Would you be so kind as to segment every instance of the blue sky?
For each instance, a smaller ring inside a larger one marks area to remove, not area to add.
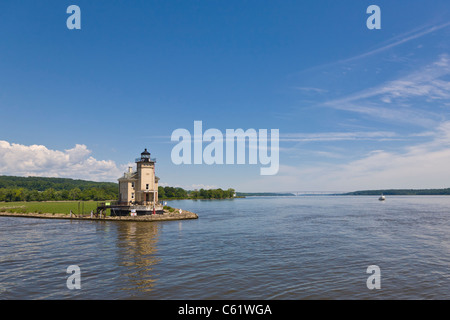
[[[213,187],[234,188],[240,191],[341,191],[377,188],[438,188],[450,186],[450,4],[446,1],[367,1],[204,1],[1,1],[0,9],[0,174],[9,175],[59,176],[114,182],[145,147],[158,159],[157,171],[161,184],[189,188]],[[280,129],[280,170],[276,176],[260,176],[259,165],[173,165],[170,155],[175,143],[169,139],[174,129],[183,128],[193,132],[194,120],[202,120],[204,129]],[[381,9],[381,30],[370,30],[366,27],[367,7],[376,3]],[[81,8],[81,30],[67,30],[67,6],[75,4]]]

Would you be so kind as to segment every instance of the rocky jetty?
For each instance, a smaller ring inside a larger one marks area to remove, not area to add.
[[[141,222],[164,221],[179,220],[194,219],[198,219],[198,215],[192,212],[184,210],[177,209],[173,213],[165,210],[163,214],[142,215],[136,216],[120,216],[92,217],[92,219],[90,215],[82,215],[80,216],[76,215],[53,213],[18,213],[0,212],[0,216],[17,217],[37,218],[54,219],[79,220],[109,221],[130,221]]]

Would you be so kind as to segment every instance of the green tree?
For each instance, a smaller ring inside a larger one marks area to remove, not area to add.
[[[47,188],[42,194],[43,200],[46,201],[52,201],[56,200],[56,194],[54,189],[52,188]]]
[[[158,189],[158,196],[161,200],[162,199],[166,197],[164,189],[162,186],[159,186]]]
[[[195,191],[192,191],[190,195],[192,197],[190,198],[197,199],[199,198],[199,191],[197,190],[193,190]]]
[[[174,198],[175,196],[175,188],[171,187],[164,187],[164,191],[167,198]]]
[[[185,198],[187,197],[187,193],[184,189],[180,188],[176,188],[175,193],[175,197],[178,198]]]
[[[69,198],[72,200],[79,200],[82,192],[81,191],[78,187],[74,188],[69,191]]]

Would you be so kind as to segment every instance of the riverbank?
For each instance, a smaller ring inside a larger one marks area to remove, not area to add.
[[[72,218],[69,214],[51,213],[22,213],[0,212],[0,216],[11,217],[39,218],[46,219],[54,219],[77,220],[107,221],[126,221],[143,222],[164,221],[181,220],[194,219],[198,219],[198,215],[192,212],[184,210],[180,213],[178,208],[175,212],[171,212],[164,210],[164,214],[160,214],[137,216],[108,216],[100,218],[95,216],[91,218],[90,214],[88,215],[73,215]]]

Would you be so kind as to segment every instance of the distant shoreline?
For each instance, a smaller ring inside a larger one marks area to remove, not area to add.
[[[378,196],[382,194],[386,196],[399,195],[450,195],[450,188],[443,189],[390,189],[368,190],[363,190],[348,192],[332,192],[328,193],[324,192],[313,192],[309,193],[305,192],[295,192],[289,193],[285,192],[281,193],[271,192],[247,193],[237,192],[238,195],[247,196],[257,197],[272,196],[277,197],[283,196],[287,197],[306,196]]]
[[[367,190],[357,191],[345,193],[342,195],[381,195],[379,194],[388,195],[450,195],[450,188],[443,189],[389,189],[371,190]]]

